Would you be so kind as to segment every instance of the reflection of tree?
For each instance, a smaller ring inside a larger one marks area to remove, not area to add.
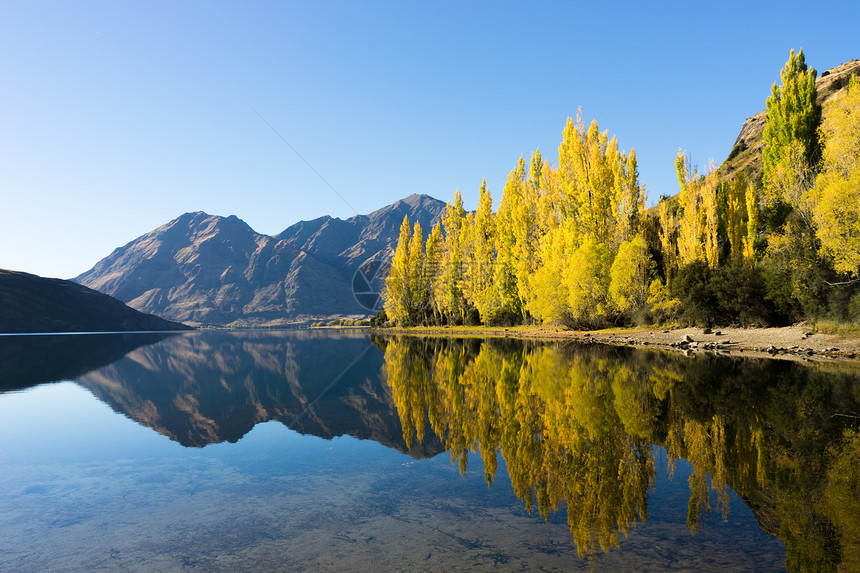
[[[639,434],[651,434],[655,414],[632,399],[637,393],[648,394],[648,387],[637,383],[633,371],[613,369],[608,359],[591,360],[542,349],[532,352],[520,346],[506,353],[485,343],[475,354],[461,344],[420,342],[409,339],[394,339],[387,345],[384,371],[399,410],[407,444],[414,436],[420,441],[426,419],[443,439],[455,463],[465,472],[470,451],[480,451],[488,484],[493,481],[497,467],[497,451],[504,455],[514,490],[530,511],[536,500],[540,514],[546,518],[564,502],[567,506],[568,520],[580,554],[592,555],[598,546],[604,549],[619,545],[619,532],[626,534],[631,524],[647,518],[647,490],[652,486],[655,472],[650,444],[643,436],[625,431],[625,426],[635,427]],[[616,413],[613,395],[620,394],[621,409]]]
[[[466,469],[470,452],[480,452],[488,485],[494,480],[499,452],[504,457],[514,491],[530,512],[535,505],[545,519],[565,503],[572,535],[582,556],[619,545],[620,535],[647,518],[648,489],[655,483],[653,445],[665,445],[670,474],[679,458],[690,462],[688,522],[692,534],[701,528],[703,516],[714,508],[727,517],[730,486],[746,501],[765,530],[785,541],[789,571],[858,570],[860,559],[860,434],[852,430],[842,437],[843,427],[857,423],[857,417],[834,415],[860,411],[860,386],[856,372],[787,362],[731,359],[708,355],[691,358],[653,352],[595,346],[573,349],[515,343],[415,339],[390,338],[386,346],[384,371],[396,403],[407,443],[422,439],[427,425],[444,441],[453,462]]]

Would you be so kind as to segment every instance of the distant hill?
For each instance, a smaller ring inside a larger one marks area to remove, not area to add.
[[[167,321],[155,316],[134,310],[116,299],[70,281],[40,277],[31,274],[0,269],[0,333],[65,332],[150,331],[179,330],[188,329],[185,325]]]
[[[281,325],[324,318],[368,316],[372,313],[357,303],[353,295],[352,283],[357,267],[371,258],[390,258],[395,247],[403,217],[408,215],[410,222],[420,222],[426,233],[442,214],[445,203],[425,195],[412,195],[377,211],[343,220],[327,216],[297,223],[275,236],[261,235],[235,216],[223,217],[199,212],[187,213],[117,249],[91,269],[72,280],[127,302],[133,308],[174,320],[197,325]]]

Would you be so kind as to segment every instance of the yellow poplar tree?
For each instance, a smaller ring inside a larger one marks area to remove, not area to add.
[[[500,308],[517,314],[521,312],[521,299],[517,282],[517,261],[518,257],[516,223],[516,212],[525,195],[525,166],[524,161],[521,156],[517,168],[510,172],[507,179],[498,211],[496,215],[497,229],[495,281],[501,303]]]
[[[677,249],[676,234],[677,221],[673,215],[669,212],[669,202],[667,198],[662,198],[659,204],[658,212],[659,222],[660,223],[659,234],[665,274],[668,281],[676,264],[677,258],[676,253]]]
[[[745,259],[754,264],[755,259],[755,242],[758,236],[759,218],[759,199],[757,190],[755,186],[748,186],[746,195],[747,231],[743,246]]]
[[[419,222],[415,222],[408,253],[409,303],[409,307],[410,323],[415,324],[425,320],[429,303],[429,292],[427,278],[425,269],[424,244],[422,229]]]
[[[442,319],[442,303],[439,294],[444,291],[444,286],[440,284],[440,273],[442,261],[442,255],[443,243],[441,227],[441,223],[437,222],[428,236],[425,249],[425,263],[424,267],[425,279],[429,288],[428,298],[433,314],[434,322],[438,324]]]
[[[677,245],[678,245],[679,262],[682,267],[697,260],[705,260],[701,242],[703,222],[703,203],[700,191],[698,170],[693,169],[685,153],[679,149],[675,161],[676,173],[680,188],[679,199],[679,205],[680,209]]]
[[[821,133],[824,140],[823,170],[816,180],[812,195],[812,213],[822,251],[833,258],[835,269],[839,272],[860,275],[860,83],[855,75],[850,80],[847,93],[832,104],[821,126]]]
[[[716,268],[719,263],[719,237],[718,232],[719,224],[719,209],[718,200],[719,182],[715,173],[715,167],[712,162],[709,174],[700,183],[700,193],[702,202],[703,218],[702,234],[703,250],[705,261],[711,268]]]
[[[649,296],[648,281],[651,269],[651,261],[647,246],[642,236],[637,236],[632,239],[621,244],[610,269],[610,276],[609,293],[612,303],[619,312],[625,313],[645,306]]]
[[[589,324],[605,317],[610,309],[608,292],[612,255],[605,244],[588,238],[572,253],[565,278],[567,283],[570,312],[575,322]]]
[[[468,251],[468,259],[464,272],[464,293],[479,312],[484,321],[499,309],[500,303],[498,292],[494,284],[494,276],[496,237],[496,223],[492,210],[492,200],[490,192],[486,188],[486,179],[481,184],[479,192],[479,206],[473,217],[470,218],[471,227],[470,236],[471,247]]]
[[[747,181],[743,173],[739,173],[734,179],[725,185],[726,199],[726,210],[725,214],[726,232],[731,248],[731,255],[733,259],[738,260],[744,257],[744,237],[747,230],[745,224],[746,204],[748,189]]]
[[[410,227],[407,215],[405,216],[401,225],[399,238],[395,252],[393,256],[383,295],[384,310],[391,321],[398,325],[408,325],[410,318],[410,273],[409,269],[410,253]]]
[[[465,316],[466,303],[463,291],[463,260],[464,242],[466,231],[466,217],[461,194],[458,189],[455,194],[454,205],[448,204],[442,218],[445,237],[439,286],[441,286],[440,298],[441,306],[445,315],[450,319],[458,318],[462,322]]]

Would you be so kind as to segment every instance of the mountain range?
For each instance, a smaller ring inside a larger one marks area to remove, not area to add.
[[[193,325],[230,325],[275,326],[327,318],[363,318],[376,313],[375,309],[362,306],[355,297],[353,283],[362,264],[370,261],[390,259],[396,246],[403,216],[429,230],[441,216],[446,204],[425,195],[411,195],[377,211],[343,220],[326,216],[310,221],[302,221],[273,236],[258,233],[236,216],[222,217],[199,212],[187,213],[117,249],[74,281],[114,297],[141,311]]]

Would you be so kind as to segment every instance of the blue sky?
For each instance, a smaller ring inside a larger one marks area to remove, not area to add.
[[[636,149],[650,203],[677,190],[672,159],[679,148],[689,151],[700,166],[726,158],[744,119],[760,111],[791,49],[803,47],[809,64],[820,72],[860,55],[856,31],[860,8],[853,2],[521,2],[387,2],[43,1],[0,2],[0,267],[67,279],[83,272],[118,247],[188,211],[239,216],[260,233],[276,234],[294,222],[329,215],[346,218],[355,214],[256,114],[263,116],[360,214],[368,213],[412,193],[425,193],[449,202],[459,187],[469,208],[476,207],[478,186],[485,177],[497,204],[507,175],[520,157],[538,148],[554,162],[565,121],[581,107],[585,121],[597,118],[601,129],[617,135],[621,148]]]

